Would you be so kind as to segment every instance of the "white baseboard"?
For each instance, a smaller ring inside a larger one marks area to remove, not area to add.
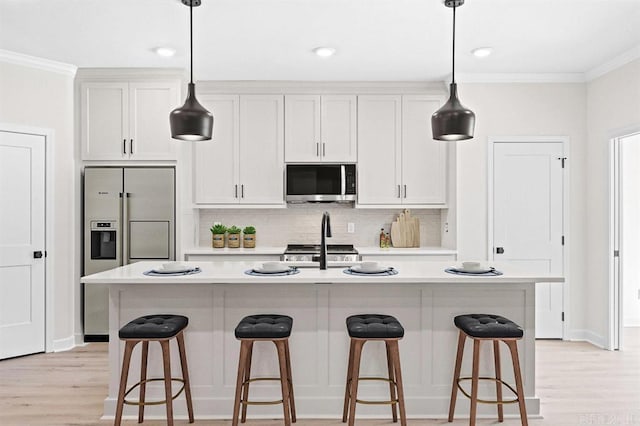
[[[76,339],[73,335],[62,339],[58,339],[53,341],[53,352],[67,351],[68,350],[72,349],[76,346],[75,341],[76,343]]]
[[[603,336],[595,333],[589,330],[577,329],[568,330],[565,340],[574,341],[584,341],[589,343],[597,347],[603,348],[607,348],[607,339]]]

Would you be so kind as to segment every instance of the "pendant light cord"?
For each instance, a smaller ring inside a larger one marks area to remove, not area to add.
[[[190,9],[190,81],[193,85],[193,21],[192,13],[193,11],[193,1],[195,0],[191,0],[190,5],[189,3]],[[454,12],[455,14],[455,10],[454,8]]]
[[[452,84],[455,84],[455,42],[456,12],[456,7],[454,3],[453,10],[453,33],[452,62]]]

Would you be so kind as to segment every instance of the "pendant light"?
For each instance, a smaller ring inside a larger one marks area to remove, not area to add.
[[[433,138],[437,140],[450,141],[455,141],[469,139],[474,137],[475,114],[470,110],[464,107],[460,102],[457,95],[457,86],[455,80],[455,8],[464,4],[464,0],[445,0],[445,6],[453,8],[453,42],[452,65],[452,81],[450,85],[450,96],[447,102],[438,110],[432,115],[431,119]]]
[[[170,114],[170,125],[172,138],[181,140],[194,141],[210,140],[212,136],[213,123],[214,119],[212,114],[207,110],[197,101],[195,93],[195,86],[193,82],[193,8],[201,4],[201,0],[182,0],[182,3],[190,7],[190,82],[188,85],[188,94],[183,106],[173,110]]]

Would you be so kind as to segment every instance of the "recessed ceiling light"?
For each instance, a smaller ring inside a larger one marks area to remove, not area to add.
[[[329,57],[335,54],[336,50],[335,48],[327,47],[320,47],[313,49],[314,53],[318,56],[323,57]]]
[[[175,49],[168,47],[158,47],[154,49],[155,53],[159,55],[160,56],[167,57],[171,57],[175,55],[176,51]]]
[[[475,56],[481,58],[489,56],[492,52],[492,48],[490,47],[481,47],[479,48],[474,49],[470,52]]]

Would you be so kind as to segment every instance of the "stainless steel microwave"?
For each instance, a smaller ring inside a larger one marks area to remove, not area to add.
[[[302,202],[350,202],[356,200],[356,164],[286,164],[286,201],[291,203]]]

